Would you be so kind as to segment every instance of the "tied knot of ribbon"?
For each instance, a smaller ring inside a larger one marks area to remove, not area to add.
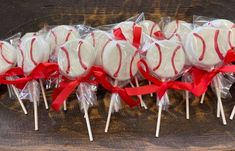
[[[192,74],[193,85],[194,89],[193,87],[192,93],[197,96],[199,96],[206,92],[207,89],[210,84],[215,76],[219,73],[231,73],[235,72],[235,65],[231,65],[231,63],[235,61],[235,53],[233,49],[229,49],[223,61],[223,63],[221,66],[217,67],[210,71],[207,71],[194,67],[190,70],[191,76]]]
[[[108,78],[108,76],[102,68],[98,66],[92,66],[88,72],[83,76],[73,80],[66,81],[62,81],[60,84],[59,88],[55,89],[52,95],[54,102],[53,100],[52,107],[57,111],[59,111],[64,101],[65,101],[81,82],[85,82],[98,84],[102,85],[105,89],[113,93],[118,93],[123,100],[125,102],[131,107],[137,106],[140,104],[140,100],[135,101],[135,100],[128,95],[124,89],[118,86],[113,86],[110,82]],[[92,76],[93,80],[90,80]]]
[[[156,77],[152,76],[147,64],[145,61],[146,60],[141,59],[138,63],[137,65],[140,72],[145,78],[146,79],[152,82],[152,84],[151,85],[143,86],[135,88],[126,88],[127,94],[131,96],[138,95],[142,95],[152,93],[157,93],[160,100],[165,93],[168,89],[184,90],[191,91],[192,91],[193,87],[192,83],[189,83],[177,81],[169,81],[163,82],[157,79]]]
[[[12,68],[5,73],[5,74],[0,76],[0,83],[3,84],[12,84],[16,86],[18,88],[22,89],[25,85],[28,82],[34,80],[43,79],[41,78],[46,79],[52,76],[58,77],[57,76],[59,75],[59,71],[58,64],[54,63],[39,63],[29,75],[25,76],[24,73],[23,69],[19,67],[13,68]],[[18,76],[19,78],[11,80],[7,80],[6,78],[11,76]]]

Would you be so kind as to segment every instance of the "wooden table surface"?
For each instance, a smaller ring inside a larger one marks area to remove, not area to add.
[[[148,111],[140,108],[130,109],[127,106],[118,113],[113,114],[111,121],[109,133],[105,134],[104,129],[107,114],[107,110],[110,94],[101,90],[99,94],[99,106],[93,108],[89,111],[94,138],[94,142],[89,142],[85,122],[83,115],[80,111],[76,100],[72,97],[68,104],[68,111],[56,113],[52,110],[46,111],[42,103],[40,104],[39,113],[39,131],[34,132],[33,113],[33,107],[32,103],[25,101],[27,109],[29,110],[29,115],[23,114],[17,101],[8,97],[5,86],[1,86],[0,89],[0,150],[103,150],[186,150],[235,150],[235,121],[228,120],[228,126],[223,126],[221,120],[216,118],[216,96],[210,91],[207,93],[205,103],[200,106],[198,98],[191,98],[190,107],[191,120],[185,120],[185,102],[183,98],[182,92],[170,92],[171,103],[168,110],[163,112],[160,138],[155,138],[155,132],[157,109],[153,99],[148,96],[144,97],[149,107]],[[205,1],[201,0],[132,0],[109,0],[56,0],[33,0],[29,1],[25,0],[1,0],[0,11],[1,18],[0,31],[0,37],[3,39],[17,32],[23,32],[35,31],[47,24],[51,25],[62,24],[70,24],[83,23],[94,26],[119,22],[139,13],[144,11],[147,19],[158,20],[162,16],[170,16],[188,21],[192,21],[192,15],[200,15],[235,20],[234,16],[235,12],[235,0],[209,0]],[[235,103],[235,88],[231,88],[231,92],[233,97],[223,101],[227,118],[231,112],[232,108]],[[50,92],[47,92],[48,97],[50,101]]]

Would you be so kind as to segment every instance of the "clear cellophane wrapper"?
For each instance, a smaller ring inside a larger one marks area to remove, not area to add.
[[[164,78],[159,76],[154,72],[150,69],[151,74],[155,77],[163,82],[178,80],[181,76],[187,73],[191,67],[190,63],[188,61],[186,54],[185,55],[185,63],[183,69],[176,74],[175,76],[168,78]],[[153,44],[157,43],[157,44],[162,40],[157,40],[145,34],[144,33],[144,38],[146,42],[145,44],[142,48],[143,53],[142,53],[141,57],[146,60],[146,54],[148,50]],[[164,94],[160,100],[158,97],[156,98],[157,100],[156,104],[159,105],[161,104],[164,110],[167,110],[169,105],[169,98],[167,92],[166,90],[165,96]],[[183,49],[183,45],[182,42],[174,39],[175,40],[170,40],[182,46]],[[159,44],[162,47],[164,47],[164,45]],[[185,51],[184,48],[183,51]]]
[[[84,34],[85,35],[93,30],[93,28],[82,24],[78,24],[74,25],[67,25],[70,26],[75,29],[78,33],[78,37],[76,38],[84,38]],[[52,76],[52,77],[46,80],[46,89],[58,88],[58,84],[61,80],[61,75],[59,78],[55,77]],[[43,33],[45,35],[45,39],[49,31],[55,27],[59,26],[61,25],[52,25],[48,26],[48,25],[46,26],[42,29],[41,29],[39,33]],[[50,55],[49,62],[57,62],[57,53],[53,53]],[[57,51],[61,45],[57,45],[54,51]]]
[[[122,107],[121,99],[119,95],[116,93],[112,93],[111,96],[111,100],[113,100],[113,108],[112,112],[118,112]],[[97,28],[93,31],[97,30],[101,30],[107,32],[107,33],[110,37],[111,39],[115,39],[115,37],[112,32],[112,31],[114,28],[118,23],[116,23],[114,24],[104,25],[96,27]],[[132,80],[119,81],[113,82],[115,81],[114,79],[110,77],[109,79],[110,79],[109,81],[115,86],[124,87],[130,83],[131,81]],[[139,13],[141,14],[137,14],[137,15],[130,18],[124,21],[129,21],[134,22],[138,24],[140,22],[144,20],[144,13]],[[122,60],[126,60],[130,59],[131,61],[131,58],[127,58]]]
[[[141,14],[138,14],[132,17],[125,20],[123,21],[131,21],[137,23],[137,24],[142,21],[145,20],[144,13],[139,13]],[[116,24],[111,24],[103,25],[96,27],[97,29],[109,32],[111,33],[112,31],[111,30],[119,23],[114,23]]]
[[[37,80],[34,80],[27,82],[23,89],[17,89],[19,94],[19,97],[22,99],[26,99],[31,101],[29,102],[33,102],[34,100],[39,103],[40,95],[40,89],[41,89],[38,81]],[[32,32],[26,33],[21,37],[16,40],[12,41],[14,46],[17,47],[18,47],[20,43],[21,43],[22,39],[34,36],[41,36],[43,40],[44,39],[46,34],[46,30],[44,28],[36,32]],[[16,77],[12,77],[15,79],[20,78],[15,76]],[[44,59],[43,63],[45,61]],[[18,49],[20,48],[16,48]],[[19,56],[19,53],[18,54]]]
[[[81,111],[88,110],[88,108],[98,104],[97,99],[96,93],[97,91],[97,85],[92,84],[84,82],[81,82],[76,91],[76,94],[80,108]]]
[[[97,93],[98,86],[96,84],[85,82],[81,82],[78,86],[76,92],[76,94],[81,111],[88,110],[90,106],[91,107],[97,105],[98,105],[96,93]],[[79,34],[79,38],[84,40],[85,39],[87,35],[96,30],[97,29],[81,24],[77,24],[79,25],[73,25],[73,27],[77,30]],[[63,80],[62,77],[64,76],[69,79],[72,80],[73,80],[80,77],[73,77],[67,76],[65,72],[60,71],[61,74],[60,74],[59,78],[53,79],[47,82],[49,82],[53,80],[55,82],[52,82],[55,88],[59,87],[60,82],[64,81]],[[83,74],[84,76],[89,70],[89,69]],[[95,77],[90,77],[90,81],[91,80]],[[57,48],[58,49],[60,46],[57,47]],[[58,58],[58,60],[56,59],[58,62],[59,60]],[[63,61],[62,59],[61,61]]]
[[[220,73],[216,75],[211,84],[211,87],[214,93],[216,93],[216,91],[215,86],[217,85],[219,86],[219,90],[221,94],[221,97],[224,98],[231,97],[230,91],[229,91],[232,85],[235,81],[235,77],[233,73]],[[200,27],[203,26],[210,26],[213,28],[219,29],[221,33],[222,32],[225,33],[224,40],[228,40],[227,37],[228,39],[227,35],[229,31],[235,32],[233,28],[230,29],[229,24],[219,25],[213,25],[213,21],[217,20],[217,18],[212,18],[204,16],[200,16],[194,15],[193,18],[193,22],[194,28]],[[215,66],[211,68],[205,67],[200,67],[205,70],[210,70],[217,67],[221,66],[223,64],[222,60],[221,63],[220,63]],[[233,22],[228,20],[226,20],[231,23]],[[222,27],[219,27],[220,26]],[[218,84],[215,84],[216,83]]]
[[[27,83],[24,87],[23,89],[18,89],[19,95],[21,99],[29,100],[30,102],[34,102],[34,99],[39,105],[40,93],[40,86],[38,81],[34,80],[28,82]]]
[[[232,97],[230,91],[229,91],[232,85],[235,81],[235,78],[233,73],[220,73],[215,76],[217,77],[213,79],[213,81],[211,85],[211,87],[214,93],[216,93],[216,91],[215,86],[216,86],[215,82],[217,82],[218,87],[221,94],[221,98],[226,99],[226,98],[230,98]]]
[[[111,100],[113,100],[114,104],[113,102],[113,107],[112,110],[113,108],[112,112],[117,112],[121,109],[123,108],[121,100],[121,97],[116,93],[112,93],[111,96]],[[127,86],[130,82],[130,80],[125,80],[127,81],[122,81],[118,82],[118,85],[116,86],[123,87]]]

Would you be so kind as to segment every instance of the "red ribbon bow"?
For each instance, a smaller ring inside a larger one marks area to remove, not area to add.
[[[224,73],[231,73],[235,72],[235,65],[229,65],[227,64],[231,63],[235,61],[235,53],[232,49],[228,51],[224,59],[224,64],[221,66],[216,68],[211,71],[206,71],[196,68],[192,68],[190,72],[191,72],[192,76],[192,77],[194,88],[192,92],[195,94],[193,95],[199,96],[206,92],[207,89],[210,84],[215,76],[219,73],[221,72]]]
[[[66,99],[75,89],[78,85],[82,82],[98,83],[102,85],[104,88],[113,93],[118,93],[123,100],[124,101],[131,107],[137,106],[141,103],[140,102],[139,100],[136,101],[131,98],[126,92],[125,89],[121,88],[117,86],[114,86],[109,82],[108,77],[104,70],[100,67],[96,66],[93,66],[88,72],[87,74],[81,77],[71,81],[65,81],[61,82],[60,87],[56,89],[55,90],[52,97],[53,97],[54,102],[53,100],[52,107],[57,111],[59,111],[60,108],[63,103]],[[88,80],[91,78],[89,77],[93,77],[96,79],[92,80]]]
[[[151,74],[148,67],[146,62],[142,59],[138,62],[138,65],[137,65],[140,72],[145,78],[153,83],[152,85],[138,87],[136,88],[126,88],[127,94],[131,96],[136,95],[140,95],[147,94],[155,92],[157,93],[159,98],[161,99],[161,98],[165,93],[168,89],[185,90],[192,91],[193,87],[191,83],[182,82],[178,81],[173,81],[163,82],[159,80],[153,76]],[[144,65],[145,71],[143,68]]]
[[[16,86],[18,88],[22,89],[25,85],[28,82],[32,80],[40,79],[44,78],[46,79],[53,75],[53,76],[57,76],[59,72],[59,69],[57,64],[55,63],[39,63],[34,69],[28,76],[22,77],[24,76],[24,72],[23,72],[22,68],[19,67],[13,68],[7,71],[4,75],[0,76],[0,83],[5,84],[12,84]],[[6,80],[6,76],[7,78],[9,76],[20,76],[20,78],[12,80]]]

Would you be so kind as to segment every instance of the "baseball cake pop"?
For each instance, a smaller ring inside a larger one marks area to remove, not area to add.
[[[81,76],[86,73],[95,62],[96,56],[96,52],[93,46],[88,42],[84,40],[80,39],[75,39],[77,40],[72,40],[67,42],[59,48],[58,53],[58,64],[62,74],[69,78],[77,78]],[[87,125],[88,132],[90,140],[92,142],[93,138],[89,120],[88,113],[88,107],[86,107],[86,104],[84,100],[79,100],[84,103],[82,108],[84,109],[85,117]]]
[[[185,54],[181,44],[173,40],[163,40],[154,43],[150,45],[147,49],[146,59],[147,63],[153,74],[160,78],[163,81],[169,80],[176,77],[183,71],[185,63]],[[163,101],[169,101],[167,93],[165,93],[165,94],[161,99],[159,104],[158,117],[156,131],[156,137],[160,136],[159,135],[160,125],[161,120],[162,105]]]
[[[229,44],[227,43],[226,32],[217,28],[211,27],[199,27],[195,29],[189,34],[185,43],[185,47],[187,54],[190,59],[191,63],[195,66],[201,68],[205,70],[210,70],[214,68],[218,65],[222,63],[225,55],[230,48]],[[223,108],[221,99],[220,94],[219,82],[217,77],[216,76],[213,83],[216,85],[217,101],[217,117],[219,117],[221,112],[223,123],[225,125],[226,125],[226,121]],[[204,98],[204,94],[203,97],[201,98]]]
[[[38,36],[32,36],[24,39],[20,41],[18,48],[17,62],[18,66],[22,67],[23,70],[26,75],[29,75],[39,63],[43,63],[47,62],[49,58],[50,48],[48,44],[41,35],[36,35]],[[39,96],[35,96],[36,94],[37,89],[35,87],[36,83],[35,80],[29,82],[29,90],[33,100],[32,100],[34,104],[34,110],[35,126],[35,130],[38,130],[38,118],[37,103],[37,99],[35,99]],[[44,89],[42,86],[42,81],[40,78],[39,82],[40,82],[41,89],[43,92],[43,97],[46,109],[48,109],[48,104],[46,98]]]
[[[122,81],[131,79],[137,72],[138,71],[137,64],[137,63],[140,58],[139,54],[137,53],[136,48],[126,41],[117,41],[113,40],[107,44],[103,52],[102,57],[103,66],[106,71],[111,77],[115,79],[114,86],[118,85],[118,81]],[[111,101],[109,106],[109,110],[107,119],[106,123],[105,132],[107,132],[108,131],[111,115],[114,106],[114,97],[112,97],[118,95],[116,94],[112,94]]]

